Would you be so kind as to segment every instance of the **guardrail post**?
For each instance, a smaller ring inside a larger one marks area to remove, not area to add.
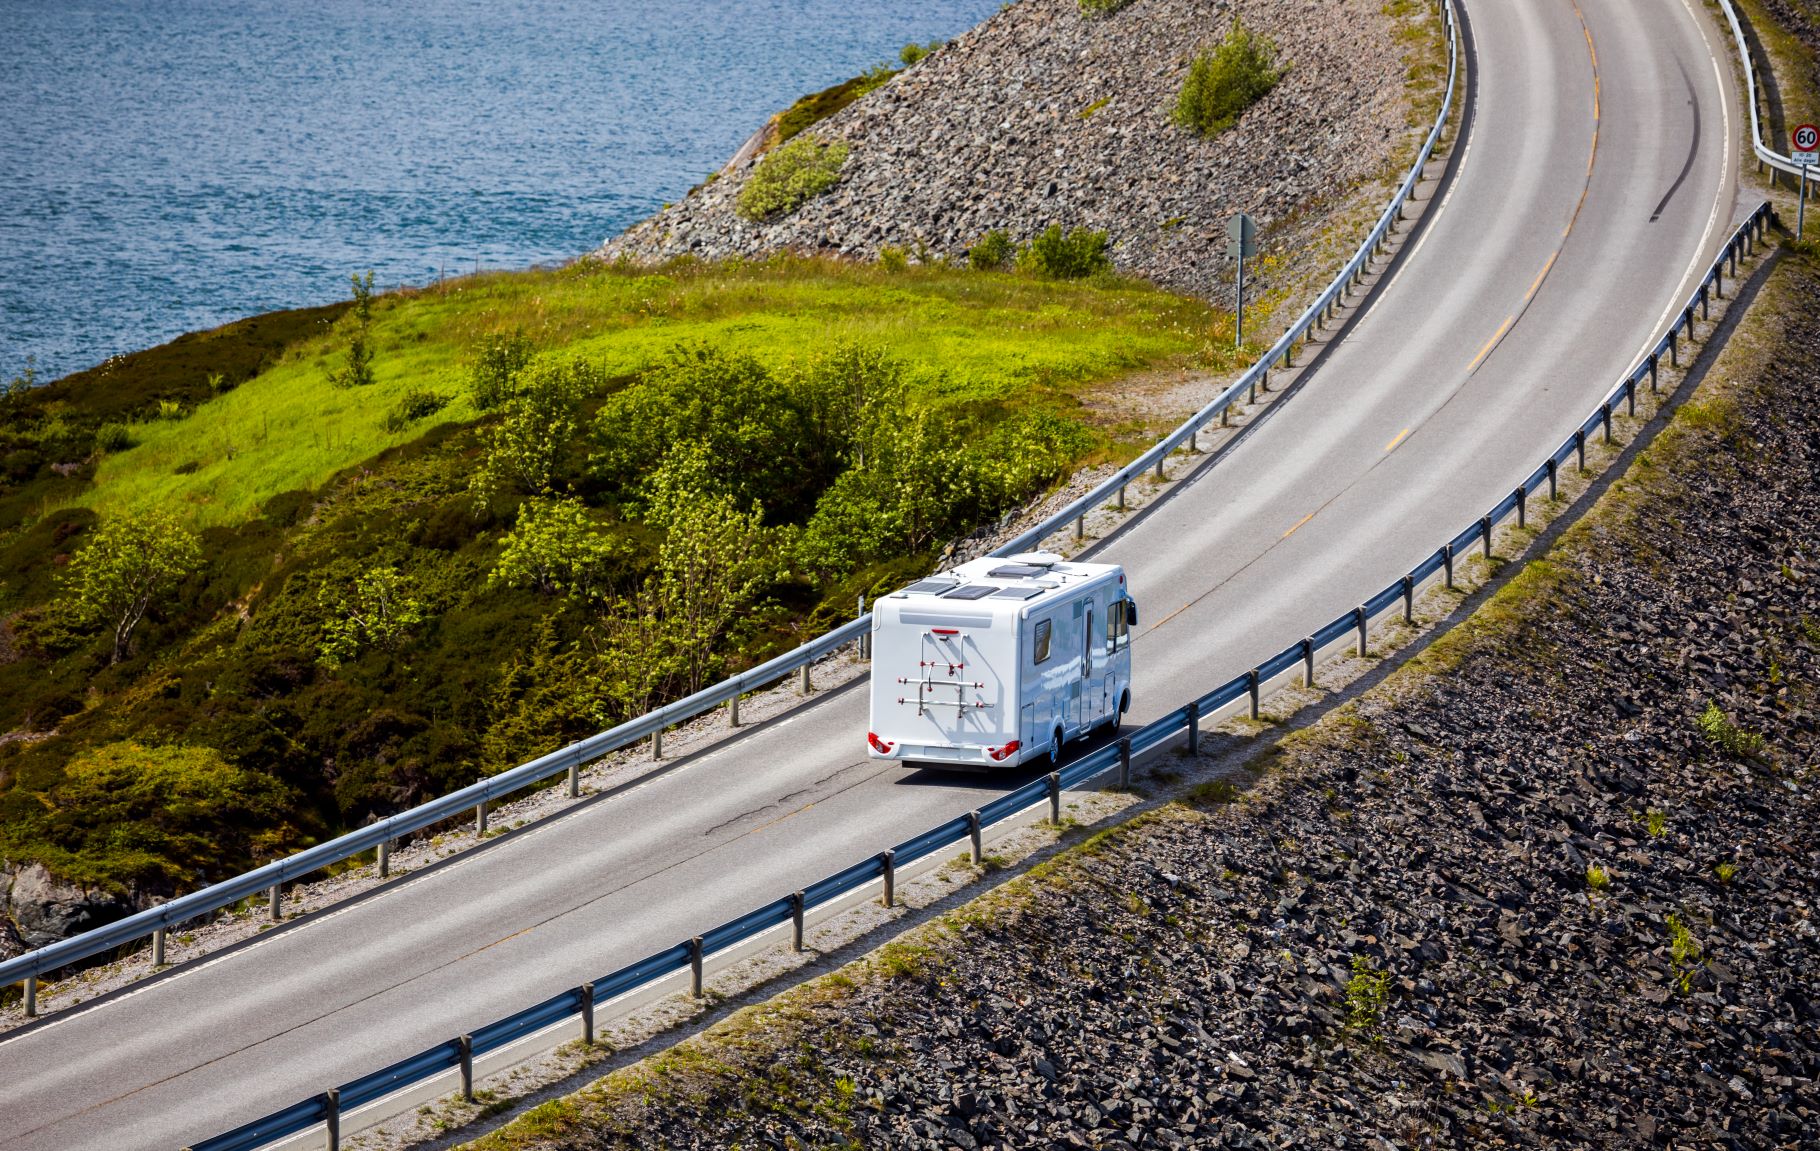
[[[26,1018],[32,1018],[37,1016],[37,1003],[38,977],[34,975],[27,975],[23,982],[23,1013]]]
[[[1050,805],[1052,824],[1059,826],[1060,820],[1061,785],[1059,773],[1052,772],[1045,777]]]
[[[895,906],[895,873],[894,850],[888,849],[881,852],[878,857],[881,863],[883,872],[883,906],[888,909]]]
[[[1248,401],[1249,404],[1255,406],[1257,403],[1257,385],[1255,379],[1249,384]]]
[[[1625,394],[1627,409],[1627,416],[1635,417],[1636,391],[1636,382],[1633,376],[1625,381]]]
[[[1199,744],[1199,720],[1200,716],[1198,701],[1192,700],[1187,704],[1186,708],[1188,731],[1188,749],[1191,754],[1198,754]]]
[[[1165,460],[1165,456],[1159,456],[1156,462],[1155,469],[1155,475],[1158,480],[1162,480],[1166,478],[1164,468]]]
[[[1707,284],[1703,282],[1700,286],[1699,291],[1699,303],[1701,311],[1701,319],[1704,321],[1709,319],[1709,292]]]
[[[1084,538],[1084,521],[1085,517],[1083,513],[1082,515],[1077,517],[1075,525],[1075,537],[1078,541]]]
[[[653,761],[660,761],[663,757],[663,731],[661,727],[652,733],[651,742],[651,757]]]
[[[800,694],[807,696],[811,694],[813,689],[811,677],[811,665],[805,661],[800,670]]]
[[[1229,404],[1221,408],[1221,427],[1227,427],[1230,423],[1230,419],[1231,405]]]
[[[1518,521],[1517,526],[1520,530],[1526,527],[1526,515],[1527,491],[1525,486],[1520,486],[1515,492]]]
[[[1715,263],[1713,272],[1714,278],[1714,290],[1717,298],[1723,300],[1724,253],[1721,259]]]
[[[1610,401],[1601,404],[1601,413],[1604,442],[1609,445],[1612,441],[1612,413]]]
[[[740,696],[736,693],[729,701],[729,727],[734,728],[740,727]]]
[[[1259,373],[1259,389],[1268,394],[1270,390],[1270,380],[1268,367],[1266,365]]]
[[[462,1034],[457,1039],[459,1055],[460,1092],[464,1101],[474,1102],[472,1038],[470,1034]]]
[[[857,638],[855,644],[855,650],[859,659],[863,660],[867,658],[869,654],[868,648],[869,638],[869,632],[862,632]],[[865,601],[865,594],[858,594],[856,621],[864,618],[866,612]]]
[[[1315,683],[1315,646],[1311,636],[1303,640],[1301,644],[1304,668],[1304,687],[1313,687]]]
[[[1283,368],[1288,369],[1294,367],[1293,362],[1294,340],[1292,339],[1286,347],[1283,356]]]
[[[568,767],[566,781],[568,797],[572,799],[579,798],[580,792],[580,772],[579,763],[571,763]]]
[[[583,1043],[591,1047],[595,1042],[595,1017],[594,984],[588,981],[578,988],[583,1026]]]
[[[1247,688],[1249,699],[1249,716],[1254,721],[1259,718],[1260,704],[1260,680],[1258,669],[1254,668],[1247,672]]]
[[[1358,640],[1358,655],[1361,659],[1368,655],[1368,625],[1369,617],[1365,608],[1362,604],[1355,611],[1355,615]]]
[[[1546,468],[1549,486],[1549,497],[1551,501],[1557,498],[1557,482],[1558,464],[1552,457],[1547,462]]]
[[[1658,378],[1659,357],[1656,353],[1652,353],[1649,358],[1650,389],[1653,395],[1659,395]]]
[[[377,869],[379,878],[385,878],[389,876],[391,845],[391,840],[382,840],[377,849]]]
[[[339,1151],[340,1143],[340,1101],[338,1088],[331,1087],[324,1092],[323,1097],[325,1130],[327,1151]]]
[[[159,927],[152,932],[151,964],[154,971],[166,965],[166,928]]]
[[[1131,778],[1131,745],[1129,737],[1121,737],[1117,743],[1118,757],[1118,787],[1123,788],[1129,788]],[[1052,802],[1059,803],[1059,790]],[[1059,814],[1054,822],[1059,823]]]
[[[703,997],[703,938],[697,935],[690,940],[691,997],[698,999]]]
[[[1443,554],[1445,578],[1445,586],[1449,591],[1454,589],[1454,555],[1453,544],[1449,542],[1443,546]]]
[[[1575,444],[1577,456],[1577,468],[1579,472],[1584,473],[1586,469],[1585,460],[1585,433],[1582,428],[1575,431]]]
[[[1413,626],[1413,603],[1415,582],[1413,576],[1406,574],[1401,579],[1405,611],[1405,623]]]
[[[270,887],[268,892],[269,900],[269,915],[271,920],[275,922],[282,920],[282,884],[275,884]]]
[[[983,863],[982,824],[979,811],[975,810],[968,813],[969,833],[971,852],[971,860],[974,866],[979,866]]]
[[[1117,509],[1122,512],[1126,510],[1126,501],[1127,485],[1121,485],[1118,490],[1117,503]]]
[[[489,801],[483,797],[476,806],[475,810],[476,824],[476,835],[483,838],[488,834],[489,812]]]
[[[805,892],[797,891],[792,894],[792,951],[798,953],[804,951],[805,913]]]
[[[1488,563],[1492,556],[1492,540],[1493,530],[1492,519],[1490,515],[1485,515],[1480,522],[1483,559]]]

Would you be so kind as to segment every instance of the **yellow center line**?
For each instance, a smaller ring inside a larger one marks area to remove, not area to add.
[[[1410,434],[1411,428],[1406,427],[1395,436],[1386,446],[1384,450],[1387,453],[1393,450]]]
[[[1526,304],[1534,297],[1559,255],[1558,248],[1549,258],[1526,293],[1524,298]]]
[[[1281,538],[1287,538],[1313,518],[1315,512],[1310,512],[1284,533]]]
[[[1468,368],[1468,374],[1472,373],[1493,349],[1513,324],[1516,316],[1512,315],[1506,319],[1471,362]]]

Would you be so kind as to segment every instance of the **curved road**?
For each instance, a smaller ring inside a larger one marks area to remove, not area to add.
[[[1731,225],[1738,118],[1721,40],[1684,0],[1500,0],[1468,11],[1476,53],[1474,122],[1451,191],[1386,289],[1288,404],[1101,553],[1127,567],[1147,625],[1135,638],[1135,719],[1140,722],[1258,662],[1393,579],[1515,485],[1632,364]],[[169,1151],[412,1053],[711,926],[981,803],[988,792],[1028,778],[958,780],[878,765],[864,758],[865,693],[848,690],[626,792],[262,941],[0,1041],[0,1145],[18,1151],[97,1147]]]

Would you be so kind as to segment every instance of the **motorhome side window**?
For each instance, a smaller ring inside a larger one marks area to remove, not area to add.
[[[1041,620],[1036,623],[1034,633],[1033,663],[1040,665],[1049,659],[1051,651],[1051,620]]]

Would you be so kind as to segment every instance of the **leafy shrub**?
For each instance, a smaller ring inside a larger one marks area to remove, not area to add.
[[[168,420],[181,420],[185,414],[181,401],[170,399],[159,400],[159,417]]]
[[[1083,15],[1095,18],[1107,16],[1121,9],[1129,4],[1132,0],[1079,0],[1079,9]]]
[[[1242,113],[1269,92],[1283,75],[1274,65],[1275,45],[1266,37],[1256,35],[1235,19],[1232,29],[1219,47],[1194,57],[1171,117],[1179,125],[1202,136],[1217,135],[1233,125]]]
[[[603,384],[599,371],[579,361],[536,360],[515,379],[515,392],[505,405],[498,422],[483,430],[485,457],[469,485],[476,498],[477,511],[486,512],[496,494],[509,491],[532,495],[550,492],[560,460],[577,431],[576,410],[582,398],[598,390]]]
[[[516,377],[531,361],[534,349],[529,339],[520,332],[490,335],[483,340],[470,373],[471,399],[477,411],[489,411],[506,402],[514,394]]]
[[[946,45],[946,41],[938,40],[932,40],[926,45],[919,45],[913,42],[907,44],[900,50],[899,59],[905,67],[913,66]]]
[[[427,389],[412,389],[405,394],[387,417],[384,424],[386,430],[396,432],[412,423],[436,413],[446,407],[453,397]]]
[[[95,450],[102,454],[124,451],[132,447],[133,443],[128,427],[124,423],[110,422],[102,425],[97,431],[95,439]]]
[[[774,218],[794,211],[810,199],[838,184],[841,170],[849,154],[849,147],[845,141],[824,141],[812,135],[802,135],[776,148],[761,160],[738,195],[738,211],[745,217],[756,221]]]
[[[353,659],[370,646],[396,652],[414,627],[428,617],[425,605],[414,593],[414,582],[390,565],[371,569],[354,580],[351,589],[323,587],[318,596],[325,613],[323,633],[318,650],[318,661],[333,669]]]
[[[1059,224],[1053,224],[1018,251],[1017,261],[1019,269],[1049,279],[1077,279],[1111,269],[1111,261],[1107,254],[1108,236],[1106,232],[1077,228],[1065,233]]]
[[[1732,723],[1715,702],[1709,701],[1704,710],[1696,720],[1696,725],[1706,739],[1714,746],[1735,755],[1750,757],[1761,756],[1765,745],[1764,737],[1759,734],[1745,730]]]
[[[361,387],[372,384],[375,378],[371,366],[373,355],[370,339],[370,329],[374,276],[370,269],[363,278],[357,274],[351,276],[353,300],[349,339],[345,365],[342,370],[330,372],[329,379],[335,386],[344,388]]]
[[[972,267],[979,270],[989,270],[1003,268],[1010,262],[1016,251],[1008,233],[1003,229],[992,229],[987,232],[969,249],[968,258]]]
[[[1388,972],[1379,970],[1366,956],[1353,956],[1352,973],[1345,987],[1345,1000],[1347,1012],[1346,1024],[1348,1028],[1374,1039],[1388,1003],[1390,976]]]
[[[904,249],[900,247],[887,245],[881,248],[879,252],[878,262],[885,271],[895,273],[902,272],[908,269],[908,256]]]
[[[504,585],[585,600],[606,595],[617,567],[629,556],[630,548],[612,538],[601,525],[590,518],[584,504],[574,499],[531,499],[521,506],[516,527],[501,540],[501,555],[488,579],[490,585]]]

